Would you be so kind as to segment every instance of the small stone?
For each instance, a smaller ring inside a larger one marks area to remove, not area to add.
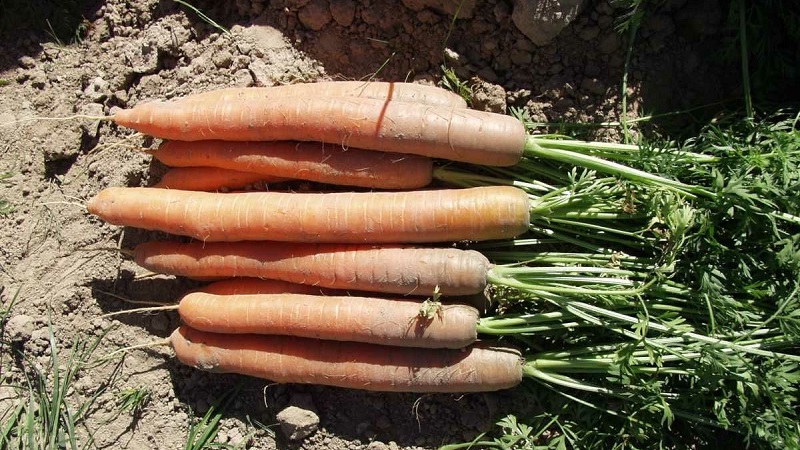
[[[444,51],[444,55],[447,60],[453,63],[459,63],[461,59],[461,56],[455,51],[449,48],[445,48]]]
[[[247,441],[245,437],[242,433],[238,428],[234,428],[228,431],[228,439],[229,437],[228,443],[237,448],[242,448],[247,445]]]
[[[330,9],[324,0],[312,0],[309,4],[299,10],[298,15],[299,20],[303,26],[314,31],[319,31],[332,20],[332,14]]]
[[[501,86],[482,81],[477,79],[473,79],[473,90],[472,105],[475,109],[502,114],[506,113],[507,106],[506,101],[506,94],[504,88]]]
[[[372,441],[371,443],[366,446],[367,450],[389,450],[389,446],[388,446],[384,443],[380,441]]]
[[[31,337],[34,332],[36,327],[35,320],[31,317],[23,314],[19,314],[12,317],[6,322],[5,329],[12,342],[25,342],[31,339]]]
[[[100,102],[104,100],[108,96],[109,92],[109,82],[98,76],[91,80],[83,92],[92,102]]]
[[[227,68],[231,66],[233,62],[233,56],[231,52],[227,50],[223,50],[214,53],[212,57],[212,61],[215,66],[219,68]]]
[[[28,79],[30,80],[31,86],[37,89],[43,89],[46,85],[47,81],[47,77],[46,73],[42,70],[38,69],[35,69],[30,71],[28,75]]]
[[[35,67],[36,65],[36,61],[30,56],[25,55],[27,56],[24,56],[20,57],[18,61],[20,66],[26,69],[31,69]]]
[[[261,59],[253,59],[248,67],[252,78],[254,81],[255,86],[270,86],[273,84],[273,80],[270,74],[269,68],[266,63],[266,62]]]
[[[319,426],[320,420],[317,414],[308,410],[293,406],[289,406],[277,414],[277,418],[282,430],[288,439],[294,441],[303,439],[311,435],[316,432]]]
[[[240,69],[235,72],[233,76],[233,80],[231,84],[236,87],[249,87],[253,85],[253,78],[249,70],[245,69]]]
[[[330,9],[331,15],[334,21],[341,26],[346,27],[350,26],[353,23],[356,7],[354,0],[330,0]]]

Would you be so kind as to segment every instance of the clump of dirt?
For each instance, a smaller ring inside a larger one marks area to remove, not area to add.
[[[474,107],[502,113],[516,107],[536,122],[610,122],[620,120],[620,83],[626,63],[627,37],[614,29],[620,14],[608,0],[594,1],[550,43],[538,47],[514,26],[511,1],[474,2],[469,15],[454,17],[447,1],[438,8],[380,0],[239,0],[235,2],[192,2],[226,32],[202,19],[197,13],[174,2],[107,0],[86,10],[80,40],[66,44],[51,42],[45,30],[16,33],[6,38],[0,66],[0,172],[10,175],[0,183],[0,195],[14,210],[0,218],[0,278],[5,302],[17,295],[4,331],[15,352],[22,352],[45,367],[50,349],[48,321],[64,353],[75,336],[98,337],[108,329],[96,356],[124,347],[166,337],[180,322],[174,313],[97,318],[132,306],[123,300],[173,302],[196,283],[164,276],[150,276],[112,247],[167,237],[162,234],[109,226],[86,214],[83,202],[104,187],[152,185],[162,169],[140,150],[155,141],[100,120],[43,120],[76,115],[99,117],[138,103],[231,86],[263,86],[326,79],[411,80],[436,84],[445,65],[474,88]],[[235,376],[202,373],[176,363],[165,347],[130,352],[118,363],[81,371],[73,394],[83,399],[92,395],[98,382],[107,381],[112,386],[100,393],[87,420],[98,448],[178,448],[184,445],[190,425],[235,385],[242,390],[226,411],[217,441],[250,448],[369,449],[417,449],[474,439],[510,408],[522,408],[512,392],[463,395],[380,394],[312,386],[279,385]],[[719,6],[715,1],[692,2],[676,1],[645,21],[635,45],[628,78],[628,115],[694,105],[721,97],[725,88],[718,68],[705,57],[709,39],[720,25]],[[291,441],[273,426],[261,430],[250,423],[275,424],[277,415],[291,405],[313,411],[320,421],[303,441]],[[142,387],[149,389],[152,399],[137,414],[118,413],[119,392]],[[3,384],[22,384],[25,366],[2,351]],[[708,83],[685,82],[699,70],[708,72]]]

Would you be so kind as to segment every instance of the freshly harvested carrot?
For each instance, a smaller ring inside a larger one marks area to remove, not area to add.
[[[276,97],[342,97],[367,98],[388,101],[409,102],[428,105],[458,108],[467,108],[466,101],[460,96],[451,91],[438,87],[413,83],[398,82],[356,81],[322,81],[324,82],[304,83],[267,87],[229,88],[215,90],[186,97],[178,100],[188,102],[195,101],[202,102],[219,101],[224,103],[233,102],[238,102],[246,98],[259,98],[263,100],[272,99]]]
[[[478,251],[449,248],[417,248],[399,245],[380,246],[336,244],[311,244],[268,242],[233,242],[229,243],[199,242],[183,243],[168,241],[152,241],[140,244],[133,250],[133,257],[138,265],[154,272],[194,278],[216,278],[249,277],[274,279],[320,287],[408,295],[430,296],[438,288],[442,295],[468,295],[482,292],[486,286],[490,262]]]
[[[436,310],[429,313],[423,310],[423,301],[405,299],[355,296],[331,296],[299,294],[218,295],[200,292],[186,294],[180,301],[177,308],[183,322],[195,329],[214,333],[286,335],[331,340],[373,343],[372,344],[424,348],[464,348],[477,340],[478,309],[462,304],[437,305]]]
[[[315,142],[282,141],[270,142],[238,142],[212,140],[195,142],[177,141],[167,141],[157,149],[146,151],[165,165],[175,167],[208,166],[257,173],[264,175],[307,180],[332,184],[383,189],[414,189],[426,186],[431,182],[433,170],[432,159],[425,157],[357,149],[345,149],[338,145]]]
[[[208,191],[213,192],[228,189],[238,189],[258,183],[275,183],[286,181],[287,178],[213,167],[174,167],[164,173],[159,181],[151,187],[193,191]]]
[[[477,188],[390,192],[299,193],[259,192],[220,194],[149,188],[110,187],[102,191],[88,202],[89,212],[112,224],[156,230],[195,238],[207,242],[221,241],[272,240],[296,242],[367,243],[409,243],[472,240],[479,241],[514,237],[527,231],[530,218],[530,202],[527,194],[520,189],[507,186],[489,186]]]
[[[283,294],[300,294],[334,296],[362,296],[373,297],[377,293],[360,291],[349,289],[330,289],[317,286],[286,282],[279,280],[243,277],[225,278],[211,283],[196,290],[198,292],[221,295]],[[481,311],[487,307],[489,301],[484,292],[461,296],[439,296],[439,302],[444,303],[455,303],[471,305]],[[425,301],[426,297],[403,296],[404,299],[415,298],[420,302]]]
[[[218,295],[242,295],[265,294],[297,294],[320,295],[347,295],[347,291],[332,289],[327,289],[311,285],[287,282],[280,280],[245,277],[239,277],[237,278],[228,278],[213,282],[198,289],[197,292],[201,292]]]
[[[187,141],[208,140],[261,141],[293,140],[326,142],[342,146],[426,156],[493,166],[508,166],[516,164],[521,158],[527,133],[522,122],[508,115],[451,107],[439,107],[407,102],[395,102],[364,98],[325,97],[310,95],[303,97],[262,98],[257,96],[244,96],[234,101],[223,98],[200,101],[149,102],[119,112],[108,118],[118,124],[158,138]]]
[[[452,393],[496,391],[513,387],[522,382],[524,361],[517,350],[477,343],[465,349],[435,349],[395,348],[365,343],[319,340],[287,336],[239,335],[209,333],[182,326],[170,335],[170,343],[177,357],[182,363],[201,370],[222,373],[234,373],[266,379],[280,383],[305,383],[384,392],[448,392]]]

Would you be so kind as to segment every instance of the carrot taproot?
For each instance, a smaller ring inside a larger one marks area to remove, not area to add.
[[[380,293],[360,291],[349,289],[335,289],[289,282],[278,280],[247,277],[238,277],[219,279],[197,289],[196,291],[220,295],[283,294],[291,293],[296,294],[339,296],[345,295],[350,296],[373,297]],[[475,294],[456,296],[439,296],[438,300],[444,304],[456,303],[470,305],[481,311],[485,310],[489,302],[485,292]],[[420,302],[425,301],[426,297],[411,296],[405,295],[404,299],[415,298]]]
[[[218,89],[182,98],[178,101],[190,102],[194,101],[201,102],[217,101],[225,103],[241,101],[246,98],[260,98],[265,100],[280,97],[342,97],[365,98],[397,102],[408,102],[434,106],[461,108],[467,108],[466,101],[456,93],[439,87],[415,83],[399,82],[357,81],[324,81],[311,83],[302,83],[265,87],[229,88]]]
[[[208,284],[197,289],[196,291],[210,294],[221,295],[242,295],[265,294],[290,294],[327,295],[347,295],[347,290],[328,289],[306,284],[293,283],[280,280],[245,277],[238,277],[236,278],[225,278]]]
[[[207,191],[211,192],[232,189],[240,189],[258,183],[279,183],[287,180],[287,178],[215,167],[174,167],[166,171],[152,187],[193,191]]]
[[[192,142],[180,141],[166,141],[157,149],[147,151],[163,164],[175,167],[208,166],[258,173],[264,175],[306,180],[341,185],[383,189],[414,189],[426,186],[431,182],[433,170],[432,160],[426,157],[357,149],[345,149],[338,145],[315,142],[282,141],[266,142],[209,140]]]
[[[200,277],[209,278],[249,277],[274,279],[326,288],[409,295],[431,296],[437,288],[442,295],[468,295],[482,292],[486,287],[490,262],[480,252],[453,248],[418,248],[401,245],[318,244],[267,242],[199,242],[149,241],[137,245],[132,252],[135,261],[138,265],[154,272],[194,278]]]
[[[136,227],[192,237],[204,241],[276,240],[294,242],[365,243],[414,243],[470,240],[479,241],[514,237],[527,231],[530,219],[530,204],[528,196],[522,189],[506,186],[488,186],[475,188],[420,191],[315,193],[256,192],[222,194],[148,188],[111,187],[104,190],[88,201],[88,211],[111,224]]]
[[[526,140],[526,131],[522,122],[508,115],[458,108],[439,107],[406,102],[389,102],[375,99],[310,96],[266,99],[246,96],[234,102],[225,99],[191,102],[150,102],[120,111],[108,118],[118,124],[158,138],[188,141],[206,140],[263,141],[289,140],[326,142],[342,146],[426,156],[493,166],[511,166],[520,160]]]
[[[320,339],[371,343],[381,345],[427,348],[463,348],[477,340],[478,309],[462,304],[437,305],[434,311],[423,311],[423,301],[408,299],[354,296],[330,296],[286,293],[277,294],[218,295],[195,291],[184,296],[178,304],[178,312],[183,322],[195,329],[214,333],[287,335]]]
[[[495,391],[514,387],[522,381],[524,362],[518,351],[505,347],[494,347],[485,343],[476,343],[465,349],[421,349],[402,347],[391,348],[367,343],[320,340],[289,336],[217,334],[199,331],[184,325],[173,332],[169,340],[175,354],[183,364],[202,370],[220,373],[233,373],[266,379],[279,383],[304,383],[383,392],[453,393]]]

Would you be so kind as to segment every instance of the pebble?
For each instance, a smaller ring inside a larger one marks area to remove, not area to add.
[[[389,446],[386,444],[380,441],[372,441],[367,445],[366,449],[369,450],[389,450]]]
[[[315,433],[319,426],[320,420],[318,415],[312,411],[294,406],[289,406],[277,414],[276,418],[283,432],[288,439],[294,441],[303,439]]]
[[[18,62],[20,66],[26,69],[31,69],[35,67],[36,65],[36,61],[30,56],[25,55],[19,58]]]
[[[227,68],[231,66],[233,62],[233,56],[230,51],[226,50],[222,50],[214,53],[212,57],[212,61],[216,67],[221,68]]]
[[[299,10],[298,15],[299,20],[303,26],[314,31],[319,31],[332,20],[332,14],[330,9],[324,0],[312,0],[309,4]]]
[[[20,343],[30,340],[33,333],[34,333],[36,326],[34,317],[22,314],[11,317],[5,324],[5,330],[10,338],[11,341]]]
[[[352,23],[354,19],[356,7],[354,0],[330,0],[330,10],[333,20],[339,25],[345,27],[349,27]]]

